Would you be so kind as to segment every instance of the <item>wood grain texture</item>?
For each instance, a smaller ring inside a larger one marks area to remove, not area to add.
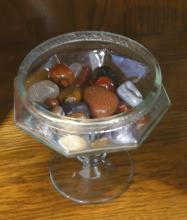
[[[88,1],[78,0],[56,1],[48,0],[44,1],[24,0],[0,1],[1,17],[0,21],[1,27],[5,27],[0,36],[0,148],[0,220],[24,220],[32,219],[37,220],[56,219],[71,220],[75,219],[82,220],[90,219],[95,220],[105,219],[110,220],[121,220],[125,219],[140,220],[163,220],[167,219],[174,220],[186,220],[187,216],[187,96],[187,71],[187,22],[186,16],[187,10],[187,1],[183,0],[174,1],[124,0],[109,1],[105,0],[92,0]],[[129,189],[117,199],[106,204],[90,205],[77,205],[61,197],[53,188],[48,176],[48,162],[53,152],[15,127],[13,123],[12,113],[13,99],[13,80],[19,65],[26,53],[35,45],[47,38],[56,34],[65,32],[86,29],[106,30],[131,36],[150,49],[159,60],[163,73],[163,78],[166,89],[171,99],[172,105],[170,109],[139,150],[132,152],[135,163],[135,176]]]
[[[20,29],[20,23],[25,32],[21,39],[29,36],[36,40],[43,40],[55,35],[67,32],[82,30],[101,30],[114,32],[124,34],[128,36],[132,36],[141,34],[170,33],[186,31],[187,29],[187,0],[140,0],[68,0],[26,0],[10,0],[5,2],[0,3],[2,12],[7,11],[8,15],[6,19],[2,19],[1,23],[5,24],[8,30],[12,32],[12,30],[17,31]],[[14,24],[17,20],[17,24],[12,29],[12,25],[6,25],[7,23],[11,23],[11,19],[15,19]]]

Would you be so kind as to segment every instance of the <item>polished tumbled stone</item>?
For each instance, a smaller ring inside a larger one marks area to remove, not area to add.
[[[93,81],[95,78],[95,81],[98,77],[105,76],[109,77],[111,79],[115,86],[119,85],[117,84],[119,83],[116,75],[110,67],[106,66],[101,66],[103,67],[99,67],[94,70]]]
[[[93,86],[86,88],[84,91],[83,97],[85,102],[87,103],[90,109],[93,118],[98,118],[110,116],[116,112],[118,104],[118,97],[113,92],[109,91],[102,87],[98,86]]]
[[[58,142],[59,142],[59,143],[65,150],[69,152],[74,151],[79,151],[84,149],[87,147],[87,143],[86,140],[85,140],[81,137],[77,135],[70,135],[70,134],[60,138]]]
[[[123,127],[114,131],[110,132],[106,135],[114,144],[137,144],[137,140],[135,136],[136,130],[135,131],[135,126],[133,125],[127,125]]]
[[[135,107],[140,104],[143,100],[143,96],[141,94],[134,84],[130,81],[126,81],[117,88],[117,93],[120,98],[130,105],[130,106]]]
[[[49,80],[44,80],[33,84],[29,89],[28,94],[30,101],[35,102],[43,102],[48,98],[55,98],[59,96],[59,91],[60,93],[59,87],[54,83]]]
[[[61,104],[63,104],[65,102],[76,102],[74,101],[78,102],[80,101],[82,97],[81,93],[81,89],[77,87],[73,86],[69,87],[61,89],[59,99]]]
[[[69,86],[72,85],[75,79],[75,76],[71,69],[66,65],[61,63],[62,64],[58,64],[52,67],[49,72],[49,78],[54,82],[59,85],[59,86],[64,88]]]
[[[88,117],[90,116],[90,112],[88,106],[83,102],[73,102],[71,103],[65,103],[63,106],[64,111],[67,116],[70,115],[70,116],[75,113],[84,113],[85,116]]]

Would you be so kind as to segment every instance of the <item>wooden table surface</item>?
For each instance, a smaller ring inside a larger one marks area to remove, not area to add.
[[[75,219],[85,220],[90,219],[94,220],[105,219],[109,220],[128,219],[163,220],[167,219],[174,220],[187,220],[187,33],[180,34],[150,35],[136,37],[134,38],[140,42],[153,52],[159,61],[163,72],[163,80],[167,91],[171,100],[172,105],[170,109],[158,125],[139,149],[132,152],[135,163],[135,175],[132,183],[129,189],[118,198],[108,203],[95,205],[79,205],[67,200],[58,194],[54,189],[49,179],[48,172],[48,162],[53,154],[47,147],[25,134],[14,126],[12,118],[12,108],[13,80],[20,62],[24,56],[35,44],[28,41],[17,41],[16,43],[4,42],[0,43],[1,48],[0,53],[1,80],[0,81],[0,99],[1,103],[0,110],[0,219],[22,220],[25,219],[44,220],[49,219],[62,219],[64,220]]]

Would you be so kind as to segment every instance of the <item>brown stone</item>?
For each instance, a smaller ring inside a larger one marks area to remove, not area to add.
[[[58,64],[56,65],[50,69],[49,74],[49,78],[54,82],[60,86],[63,87],[67,87],[73,84],[73,83],[75,79],[74,73],[72,71],[69,67],[64,64]]]
[[[86,88],[84,91],[83,97],[85,102],[87,103],[90,109],[93,118],[98,118],[110,116],[116,112],[118,105],[118,100],[117,95],[112,92],[102,87],[98,86],[93,86]]]

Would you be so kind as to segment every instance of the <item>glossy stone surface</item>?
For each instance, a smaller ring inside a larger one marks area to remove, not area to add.
[[[105,76],[100,76],[102,77],[99,77],[95,83],[96,86],[101,86],[107,89],[108,90],[113,91],[111,92],[115,92],[115,86],[111,79],[109,77]]]
[[[95,80],[101,76],[106,76],[110,78],[116,87],[117,86],[118,86],[119,83],[116,75],[110,67],[106,66],[101,66],[103,67],[99,67],[95,69],[93,77],[94,77],[93,80]]]
[[[74,74],[76,79],[78,76],[79,76],[82,69],[82,65],[79,63],[72,63],[69,67],[72,71]]]
[[[59,88],[56,84],[49,80],[44,80],[33,84],[29,89],[28,92],[28,96],[30,100],[30,101],[35,102],[43,102],[48,98],[54,98],[58,97],[60,92]]]
[[[84,113],[87,118],[90,117],[90,112],[88,106],[83,102],[78,102],[80,103],[74,102],[70,103],[65,103],[63,106],[64,111],[67,116],[69,116],[70,114],[70,116],[75,113]]]
[[[118,104],[118,99],[116,95],[113,92],[109,91],[102,87],[98,86],[93,86],[89,87],[84,90],[83,97],[84,100],[88,105],[90,109],[92,117],[97,118],[110,116],[116,112]]]
[[[77,151],[85,149],[87,146],[87,142],[81,137],[76,135],[72,135],[70,134],[60,138],[58,142],[59,142],[59,143],[65,150],[69,152],[70,151]]]
[[[58,99],[54,98],[48,98],[45,100],[45,104],[50,108],[48,109],[51,109],[59,105],[59,103]]]
[[[123,100],[130,105],[130,106],[135,107],[143,101],[143,97],[139,91],[131,81],[126,81],[117,88],[117,93],[122,100]]]
[[[28,90],[30,86],[37,82],[45,80],[49,79],[48,78],[48,72],[45,70],[39,69],[41,70],[38,70],[29,74],[26,79],[25,84],[26,89]]]
[[[82,98],[81,89],[77,87],[73,86],[69,87],[66,88],[62,89],[61,88],[59,99],[61,104],[63,104],[65,102],[79,102],[81,99]]]
[[[90,71],[91,71],[89,67],[87,66],[83,66],[83,67],[79,75],[75,80],[74,84],[79,87],[85,85],[88,80],[90,75]]]
[[[54,82],[62,87],[67,87],[73,84],[74,80],[75,80],[75,76],[71,69],[67,66],[64,64],[58,64],[56,65],[50,69],[49,74],[49,78]]]

